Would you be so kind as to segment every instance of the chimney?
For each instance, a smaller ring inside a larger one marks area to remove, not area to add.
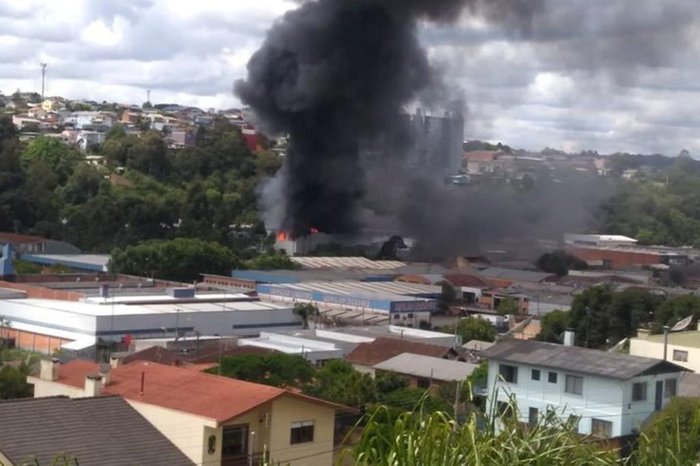
[[[575,340],[575,333],[574,331],[570,329],[566,329],[564,332],[564,346],[575,346],[574,342]]]
[[[107,363],[101,363],[99,366],[99,374],[101,378],[102,385],[103,387],[109,385],[110,381],[111,369],[111,365]]]
[[[40,362],[40,380],[53,381],[59,380],[58,379],[59,360],[54,358],[50,359],[42,359]]]
[[[84,387],[86,397],[97,397],[101,395],[102,381],[102,377],[96,373],[91,375],[87,375],[85,379],[85,385]]]

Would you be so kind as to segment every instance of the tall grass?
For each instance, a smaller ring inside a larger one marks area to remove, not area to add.
[[[488,419],[477,413],[470,414],[465,422],[459,423],[445,412],[421,413],[419,408],[415,411],[401,413],[397,417],[387,408],[378,408],[368,419],[356,448],[346,452],[357,466],[400,466],[527,465],[540,466],[563,465],[618,465],[618,456],[575,434],[573,426],[560,420],[554,412],[546,413],[534,426],[524,427],[512,418]]]

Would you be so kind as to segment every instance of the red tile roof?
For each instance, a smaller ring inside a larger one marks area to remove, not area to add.
[[[42,237],[5,232],[0,232],[0,242],[5,242],[21,244],[31,244],[46,241],[46,239]]]
[[[403,353],[411,353],[442,358],[447,356],[452,350],[447,347],[392,338],[380,337],[369,343],[361,343],[346,355],[346,360],[351,363],[372,366]]]
[[[334,409],[347,409],[347,408],[315,398],[298,395],[284,389],[253,383],[150,362],[136,361],[112,369],[109,384],[103,388],[102,393],[106,395],[119,395],[127,399],[189,413],[223,422],[239,416],[259,406],[284,395],[300,398],[316,404],[322,404]],[[97,373],[98,365],[87,361],[75,360],[60,367],[58,381],[75,387],[83,387],[85,376]],[[141,393],[141,381],[142,373],[144,378],[143,391]]]

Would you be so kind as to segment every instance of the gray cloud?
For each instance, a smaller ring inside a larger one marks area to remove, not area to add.
[[[497,140],[533,149],[554,145],[574,149],[593,148],[604,152],[623,151],[676,153],[684,146],[700,156],[700,121],[692,104],[699,99],[700,11],[695,0],[538,0],[536,9],[529,0],[508,0],[509,13],[503,17],[498,0],[479,0],[457,26],[421,25],[420,39],[429,49],[430,61],[440,66],[447,88],[461,88],[469,108],[467,137]],[[75,97],[141,102],[146,88],[152,88],[154,98],[204,106],[226,107],[239,104],[230,91],[233,80],[245,76],[245,64],[277,17],[295,3],[276,0],[241,2],[150,0],[81,0],[76,3],[0,0],[0,87],[5,93],[39,87],[38,62],[49,62],[49,91]],[[487,21],[500,15],[498,24]]]

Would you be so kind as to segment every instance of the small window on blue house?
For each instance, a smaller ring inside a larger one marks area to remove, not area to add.
[[[535,381],[539,381],[540,379],[540,370],[536,369],[532,369],[531,375],[531,379]]]
[[[555,372],[548,372],[548,382],[551,383],[556,384],[558,380],[557,373]]]

